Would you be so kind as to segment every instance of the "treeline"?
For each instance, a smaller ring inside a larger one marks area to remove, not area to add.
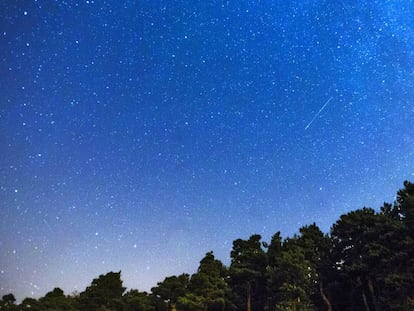
[[[269,243],[263,242],[260,235],[252,235],[248,240],[238,239],[233,242],[230,267],[226,267],[209,251],[201,261],[197,272],[191,276],[187,274],[167,277],[148,293],[125,289],[122,285],[121,272],[110,272],[97,278],[80,294],[67,296],[57,287],[40,299],[25,298],[20,305],[16,305],[13,294],[4,295],[0,305],[0,310],[114,310],[127,311],[131,310],[146,311],[226,311],[242,310],[253,311],[292,311],[329,310],[348,311],[414,310],[414,184],[406,181],[402,190],[398,191],[394,204],[384,203],[379,212],[369,208],[364,208],[344,214],[332,227],[329,235],[325,234],[314,224],[300,228],[299,233],[290,238],[282,239],[280,232],[276,233]]]

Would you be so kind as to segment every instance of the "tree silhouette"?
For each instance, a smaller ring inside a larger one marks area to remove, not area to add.
[[[189,274],[182,274],[177,277],[177,276],[166,277],[163,282],[159,282],[156,287],[151,289],[152,293],[158,298],[165,302],[167,305],[167,310],[176,310],[177,301],[179,297],[182,297],[186,295],[188,291],[189,281]]]
[[[216,310],[219,311],[224,310],[226,303],[226,298],[230,290],[226,281],[226,269],[220,261],[215,258],[213,252],[208,252],[201,261],[197,272],[191,276],[188,293],[178,299],[180,309],[189,310],[207,310],[212,311]]]
[[[259,235],[253,235],[247,240],[238,239],[233,242],[233,248],[231,252],[231,264],[229,270],[230,285],[233,292],[233,304],[239,309],[245,309],[248,311],[254,311],[263,310],[265,304],[266,282],[266,277],[265,273],[266,269],[266,253],[262,247],[261,236]]]
[[[137,290],[131,290],[124,294],[122,298],[122,311],[153,311],[156,309],[154,299],[146,292],[140,292]]]
[[[3,296],[1,301],[0,302],[0,310],[15,310],[16,306],[15,305],[16,300],[13,294],[11,293],[10,293]]]
[[[85,291],[80,294],[79,301],[79,306],[80,310],[117,310],[121,309],[121,299],[125,289],[122,285],[122,281],[120,277],[121,271],[117,272],[110,272],[104,275],[100,275],[97,279],[94,279],[89,287],[87,287]]]

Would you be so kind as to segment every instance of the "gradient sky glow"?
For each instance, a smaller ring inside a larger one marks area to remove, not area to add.
[[[148,290],[167,275],[194,272],[204,254],[211,250],[227,265],[233,240],[260,233],[266,241],[279,229],[284,236],[292,235],[303,225],[316,222],[325,233],[341,214],[365,205],[377,208],[385,201],[391,201],[405,179],[414,180],[414,2],[409,0],[319,1],[314,0],[288,1],[45,1],[0,1],[0,296],[12,291],[19,300],[27,296],[40,297],[57,286],[69,293],[83,290],[98,274],[121,270],[126,287]]]

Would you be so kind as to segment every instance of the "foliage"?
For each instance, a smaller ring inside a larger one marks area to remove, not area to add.
[[[208,252],[200,262],[200,265],[197,272],[191,276],[188,293],[178,299],[178,303],[181,310],[207,310],[212,311],[217,310],[219,311],[224,309],[226,298],[230,290],[225,280],[227,271],[226,269],[220,261],[215,259],[213,252]]]
[[[72,311],[79,310],[78,303],[76,297],[72,296],[65,296],[63,290],[56,288],[49,292],[43,297],[38,300],[31,298],[25,298],[19,306],[18,310],[50,311],[65,310]]]
[[[231,252],[231,264],[229,270],[229,276],[230,284],[233,294],[233,304],[239,309],[243,309],[245,308],[249,311],[263,310],[265,303],[266,277],[265,274],[267,263],[267,258],[263,246],[260,235],[253,235],[247,240],[238,239],[233,242],[233,248]]]
[[[0,302],[0,310],[16,310],[16,308],[15,304],[16,300],[13,294],[11,293],[10,293],[3,296],[1,301]]]
[[[122,309],[120,301],[125,290],[122,286],[122,281],[120,277],[121,271],[117,272],[110,272],[105,275],[101,275],[96,279],[94,279],[89,287],[87,287],[85,291],[80,294],[79,300],[79,304],[80,310],[86,310],[84,311],[93,310],[118,310]]]
[[[167,310],[175,310],[177,302],[179,298],[184,296],[188,292],[189,280],[189,274],[182,274],[177,277],[177,276],[166,277],[163,282],[159,282],[156,287],[152,288],[152,292],[157,298],[162,300],[162,301],[166,302],[167,306]]]
[[[150,296],[147,292],[140,292],[137,290],[129,290],[122,298],[122,311],[154,311],[155,309],[154,298]]]

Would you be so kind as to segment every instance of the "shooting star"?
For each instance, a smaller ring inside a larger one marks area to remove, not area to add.
[[[52,229],[48,222],[44,219],[43,220],[43,221],[49,229],[50,230],[52,231]]]
[[[305,128],[306,131],[310,126],[320,114],[325,108],[333,98],[334,97],[330,97],[320,109],[312,119],[307,125]]]

